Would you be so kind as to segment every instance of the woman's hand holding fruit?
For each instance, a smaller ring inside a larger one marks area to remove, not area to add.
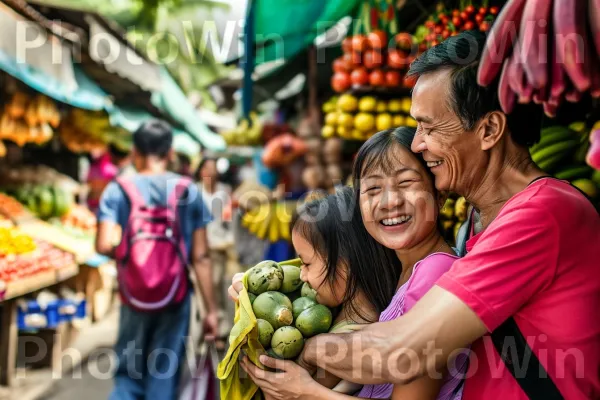
[[[280,360],[265,356],[260,356],[260,362],[266,366],[278,370],[278,372],[272,372],[266,371],[256,366],[246,357],[242,360],[241,365],[251,378],[261,389],[268,399],[282,400],[293,399],[314,399],[316,393],[319,389],[319,385],[314,381],[309,372],[304,369],[292,361]]]

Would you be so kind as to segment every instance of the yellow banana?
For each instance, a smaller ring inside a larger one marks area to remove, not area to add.
[[[275,242],[279,239],[279,221],[277,217],[276,218],[276,213],[275,211],[276,205],[272,205],[272,210],[271,217],[269,223],[269,238],[270,242],[274,243]]]
[[[269,211],[269,214],[260,221],[260,224],[257,233],[257,237],[263,240],[266,238],[267,232],[270,225],[270,221],[273,217]],[[270,206],[269,204],[269,208],[270,210]]]

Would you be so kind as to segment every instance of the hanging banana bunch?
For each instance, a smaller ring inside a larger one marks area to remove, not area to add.
[[[271,243],[281,240],[291,241],[291,227],[292,217],[297,203],[293,201],[284,201],[282,202],[273,202],[262,204],[246,212],[242,217],[242,224],[248,231],[262,240],[268,239]]]

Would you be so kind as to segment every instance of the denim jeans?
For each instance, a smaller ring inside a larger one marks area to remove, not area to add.
[[[118,338],[115,347],[117,358],[117,368],[115,374],[115,387],[109,400],[173,400],[177,398],[180,364],[185,361],[185,345],[189,327],[191,293],[181,303],[156,313],[150,313],[138,312],[125,305],[121,305]]]

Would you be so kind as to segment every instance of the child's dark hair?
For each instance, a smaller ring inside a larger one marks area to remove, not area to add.
[[[138,153],[144,156],[157,156],[164,159],[172,148],[173,136],[172,128],[165,122],[160,120],[150,120],[143,123],[133,134],[133,140],[134,146]]]
[[[360,318],[373,323],[360,310],[355,303],[357,293],[361,290],[372,303],[378,313],[385,310],[395,294],[401,271],[401,265],[394,251],[381,245],[370,236],[363,224],[358,206],[355,200],[352,188],[345,187],[330,195],[304,204],[299,210],[292,223],[293,230],[307,240],[326,265],[326,281],[333,286],[335,280],[341,272],[339,268],[343,265],[348,268],[346,289],[343,301]]]

